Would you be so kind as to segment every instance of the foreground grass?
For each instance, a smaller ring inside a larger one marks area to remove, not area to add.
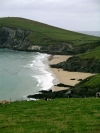
[[[57,99],[49,101],[42,101],[44,100],[39,101],[21,102],[14,102],[9,105],[3,106],[5,107],[0,106],[0,133],[47,133],[73,133],[99,133],[100,129],[100,99],[96,98],[89,98],[87,99]]]
[[[2,28],[4,26],[15,28],[19,28],[32,31],[32,32],[27,38],[32,44],[39,45],[45,45],[54,44],[58,44],[62,42],[67,42],[75,44],[73,45],[78,45],[86,43],[94,42],[100,40],[100,37],[90,36],[92,35],[87,35],[75,32],[70,31],[55,27],[49,25],[34,21],[26,19],[14,17],[8,17],[4,18],[0,18],[0,28]]]

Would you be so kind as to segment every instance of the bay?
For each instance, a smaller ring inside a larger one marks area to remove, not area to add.
[[[17,100],[26,99],[27,95],[31,95],[38,92],[40,90],[45,90],[49,89],[53,86],[53,82],[54,78],[51,72],[50,72],[48,59],[50,55],[36,52],[24,52],[16,51],[5,49],[0,49],[0,100],[5,99],[13,101]]]

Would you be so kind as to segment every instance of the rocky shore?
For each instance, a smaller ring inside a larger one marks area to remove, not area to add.
[[[68,90],[54,91],[54,92],[51,90],[47,90],[49,91],[42,90],[37,94],[35,94],[27,96],[27,98],[31,98],[40,99],[48,100],[56,98],[70,98],[71,96],[71,90],[70,89]]]

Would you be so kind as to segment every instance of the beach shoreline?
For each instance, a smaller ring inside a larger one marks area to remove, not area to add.
[[[68,87],[62,87],[54,86],[60,83],[67,85],[73,86],[80,82],[79,79],[83,80],[84,79],[90,76],[94,75],[95,74],[81,72],[77,72],[65,71],[63,69],[59,69],[50,67],[51,72],[52,71],[54,79],[53,81],[54,85],[52,88],[52,90],[57,91],[68,89]],[[51,63],[49,63],[50,65],[59,63],[65,61],[72,56],[70,55],[52,55],[49,61]],[[72,80],[73,79],[75,80]],[[56,81],[58,82],[55,82]]]

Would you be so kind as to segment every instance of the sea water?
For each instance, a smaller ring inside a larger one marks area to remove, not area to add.
[[[100,31],[78,31],[76,32],[83,33],[88,35],[92,35],[95,36],[100,37]]]
[[[50,55],[36,52],[24,52],[16,51],[5,49],[0,49],[0,100],[5,99],[14,101],[17,100],[26,99],[27,96],[30,95],[34,94],[41,90],[45,90],[49,89],[53,86],[53,82],[54,78],[52,74],[49,69],[48,59]]]

